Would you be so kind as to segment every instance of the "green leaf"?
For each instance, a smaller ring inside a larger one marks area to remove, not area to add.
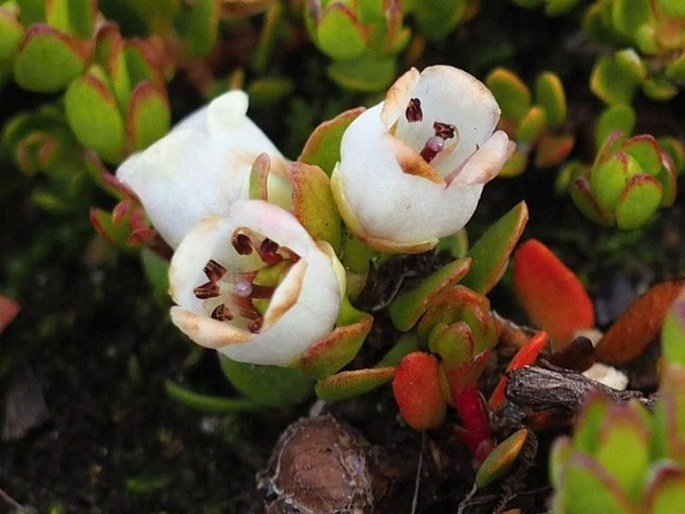
[[[531,94],[530,90],[522,80],[512,72],[503,68],[496,68],[487,77],[485,81],[486,85],[490,89],[497,100],[502,110],[502,118],[517,121],[521,119],[529,110],[531,106]]]
[[[26,27],[39,23],[46,22],[45,13],[45,0],[17,0],[17,4],[19,5],[19,21]]]
[[[550,16],[558,16],[566,13],[576,6],[579,0],[545,0],[546,3],[545,8],[545,13]]]
[[[665,77],[670,81],[679,82],[685,81],[685,52],[683,52],[675,59],[669,63],[667,65],[664,72]]]
[[[389,306],[389,313],[394,326],[400,331],[405,332],[411,329],[425,312],[430,301],[446,289],[456,284],[468,272],[471,262],[469,257],[453,261],[423,280],[415,287],[398,295]]]
[[[423,34],[428,40],[437,41],[443,39],[454,29],[464,15],[466,11],[468,4],[467,0],[421,0],[419,8],[413,13]]]
[[[657,0],[657,4],[660,10],[674,17],[685,17],[685,4],[680,0]]]
[[[122,111],[127,108],[131,91],[131,83],[126,63],[126,58],[124,52],[124,42],[123,38],[114,24],[105,24],[99,28],[96,39],[95,54],[96,61],[107,73],[109,77],[120,108]]]
[[[605,422],[600,429],[598,436],[596,459],[606,472],[618,481],[623,491],[634,501],[639,501],[641,494],[644,480],[648,470],[650,458],[648,445],[644,444],[649,438],[649,431],[637,409],[643,408],[636,403],[621,405],[613,405],[609,410],[607,418],[611,422]]]
[[[667,362],[685,367],[685,289],[671,306],[662,326],[661,337],[663,357]]]
[[[0,71],[4,70],[11,65],[19,48],[20,43],[24,33],[24,28],[10,12],[9,10],[0,5]]]
[[[656,101],[664,102],[670,100],[678,94],[678,87],[664,76],[653,76],[642,84],[645,95]]]
[[[96,74],[97,69],[73,81],[65,93],[65,108],[67,120],[77,138],[81,144],[96,151],[106,162],[117,163],[123,155],[125,139],[124,128],[124,123],[115,98],[107,86]]]
[[[590,80],[590,87],[593,93],[607,103],[612,105],[621,103],[629,104],[633,97],[636,87],[643,82],[646,76],[646,69],[644,64],[633,49],[620,51],[611,56],[605,56],[598,60],[592,70]]]
[[[217,351],[220,361],[220,365],[223,372],[236,389],[252,400],[267,406],[279,407],[302,402],[311,396],[313,388],[313,381],[305,376],[299,369],[241,363],[230,359]]]
[[[384,90],[392,82],[396,75],[396,63],[394,58],[378,58],[368,52],[357,59],[348,61],[337,61],[332,63],[327,69],[328,76],[334,81],[343,87],[347,89],[365,92],[376,92]]]
[[[366,51],[366,30],[351,8],[344,4],[336,2],[329,5],[324,11],[316,27],[317,43],[322,52],[337,61],[353,60],[360,57]]]
[[[603,424],[610,421],[607,416],[609,410],[610,404],[609,400],[604,396],[600,394],[594,394],[588,398],[581,412],[580,418],[577,423],[575,432],[573,436],[573,450],[593,455],[597,452],[599,444],[599,433]]]
[[[632,37],[640,30],[642,26],[647,25],[651,22],[651,12],[649,0],[614,0],[612,3],[612,20],[615,29],[625,36]]]
[[[662,194],[662,187],[656,178],[650,175],[642,174],[634,176],[629,180],[619,201],[616,207],[616,218],[618,227],[625,230],[637,228],[644,224],[656,211],[661,202]]]
[[[599,224],[607,226],[613,225],[614,219],[612,215],[600,207],[593,193],[588,179],[584,176],[580,176],[571,181],[569,189],[570,195],[575,205],[586,217]]]
[[[517,129],[516,136],[517,140],[526,143],[535,143],[547,127],[547,116],[545,111],[542,107],[535,105],[527,112],[519,122]]]
[[[512,434],[496,446],[483,462],[479,468],[475,478],[475,484],[480,489],[486,486],[505,475],[511,468],[526,443],[528,436],[528,430],[523,427]]]
[[[318,382],[315,387],[315,391],[318,397],[326,401],[333,402],[351,398],[365,394],[375,389],[392,380],[394,373],[394,367],[385,367],[348,371],[344,371],[328,377]]]
[[[529,215],[526,203],[522,201],[518,204],[491,226],[473,246],[467,255],[471,258],[471,266],[467,275],[461,280],[461,284],[483,295],[487,294],[497,283],[504,273],[510,256],[526,225]]]
[[[562,492],[565,510],[565,514],[587,514],[591,513],[614,514],[634,514],[634,510],[625,494],[620,488],[617,482],[602,469],[595,460],[584,454],[577,453],[570,456],[564,475],[564,483]]]
[[[679,514],[685,504],[685,471],[682,467],[670,462],[662,462],[655,469],[651,470],[650,477],[650,481],[645,496],[644,506],[648,514]]]
[[[177,19],[177,27],[179,31],[183,36],[189,54],[193,57],[200,57],[209,53],[214,47],[218,38],[218,32],[219,12],[220,6],[218,0],[195,0],[189,4],[184,3],[184,5],[190,5],[189,10],[184,10]]]
[[[628,135],[633,132],[636,122],[637,117],[634,109],[629,104],[617,104],[608,107],[603,111],[597,120],[594,135],[595,144],[599,149],[610,135],[616,131],[621,131]]]
[[[85,68],[87,57],[82,48],[66,34],[48,25],[37,24],[30,27],[25,34],[14,64],[14,78],[21,87],[30,91],[44,93],[51,93],[63,90],[72,80],[83,72]]]
[[[318,166],[329,176],[336,164],[340,159],[340,144],[344,133],[347,128],[365,109],[361,106],[344,112],[332,119],[324,122],[314,129],[304,146],[300,155],[297,160],[301,162]]]
[[[155,300],[160,306],[168,308],[170,300],[168,292],[169,288],[168,272],[169,266],[169,260],[152,251],[149,247],[144,247],[141,253],[143,268],[147,280],[151,287]]]
[[[97,8],[97,2],[90,0],[68,0],[68,11],[70,32],[80,39],[89,39],[93,34],[98,13]]]
[[[293,190],[293,204],[294,214],[315,240],[327,241],[334,249],[338,249],[340,245],[341,231],[341,218],[336,206],[330,187],[330,179],[318,166],[295,162],[290,167],[288,171]]]
[[[247,88],[247,92],[250,99],[250,104],[251,108],[269,106],[283,100],[293,92],[295,86],[292,80],[288,78],[280,76],[262,77],[252,81]]]
[[[222,414],[235,412],[254,411],[264,410],[266,406],[255,401],[249,398],[230,398],[198,393],[167,379],[165,383],[165,389],[168,396],[172,399],[188,407],[205,412],[210,412]]]
[[[617,152],[608,160],[594,167],[591,172],[590,179],[591,188],[598,203],[601,208],[608,211],[613,211],[620,198],[629,179],[634,175],[641,172],[639,165],[636,160],[624,152]]]
[[[638,163],[642,172],[652,175],[656,175],[659,171],[661,167],[661,151],[655,138],[648,134],[642,134],[633,137],[623,142],[619,148],[635,159]]]
[[[550,452],[549,465],[549,469],[550,481],[555,490],[560,491],[563,487],[563,474],[573,449],[571,437],[564,435],[558,437],[553,441]]]
[[[130,96],[127,115],[127,130],[131,148],[135,151],[144,149],[163,136],[169,131],[171,116],[170,107],[165,92],[159,90],[148,82],[142,82],[135,87]]]
[[[509,158],[504,165],[499,173],[499,177],[514,177],[523,173],[526,169],[528,165],[530,152],[529,149],[523,150],[517,149]]]
[[[567,104],[563,85],[557,75],[548,71],[540,74],[537,78],[535,84],[535,100],[544,110],[547,116],[547,121],[551,127],[559,127],[565,122],[567,115]]]

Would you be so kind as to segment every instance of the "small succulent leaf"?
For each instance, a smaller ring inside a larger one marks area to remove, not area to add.
[[[87,60],[87,53],[78,43],[65,33],[47,25],[38,24],[32,26],[26,31],[14,63],[14,77],[18,85],[30,91],[42,93],[51,93],[63,90],[72,80],[84,71]]]
[[[622,195],[625,187],[629,180],[632,176],[638,174],[641,170],[637,161],[624,152],[617,152],[608,160],[594,167],[590,175],[590,184],[595,197],[600,207],[605,210],[609,211],[613,211]]]
[[[480,489],[485,487],[491,483],[505,475],[511,468],[518,457],[527,440],[529,433],[526,428],[521,428],[512,434],[494,448],[481,465],[476,473],[475,482],[476,487]]]
[[[316,27],[317,43],[322,52],[337,61],[351,60],[360,57],[366,49],[367,39],[366,29],[351,8],[342,3],[331,3],[324,11]]]
[[[658,208],[661,203],[663,192],[660,182],[654,176],[643,174],[639,174],[630,178],[616,206],[616,216],[617,226],[622,229],[628,230],[638,228],[648,221]]]
[[[417,21],[423,35],[430,40],[434,41],[438,41],[446,37],[456,26],[465,14],[469,3],[465,0],[423,0],[420,4],[420,8],[416,10],[413,14]]]
[[[599,361],[613,365],[621,365],[629,363],[638,357],[653,342],[657,339],[668,310],[680,293],[685,284],[685,279],[657,283],[646,292],[635,300],[619,317],[610,327],[596,347],[596,357]]]
[[[615,29],[625,36],[632,37],[641,27],[650,23],[652,14],[648,0],[618,0],[613,3],[612,16],[613,25]]]
[[[348,325],[338,326],[327,336],[308,347],[298,362],[298,366],[306,376],[316,379],[321,379],[329,376],[338,371],[347,364],[356,356],[372,326],[373,316],[362,312],[362,317],[357,321]]]
[[[611,133],[599,147],[593,166],[594,167],[606,161],[615,153],[619,150],[621,144],[626,138],[626,134],[619,130],[618,130]]]
[[[502,115],[503,119],[518,121],[528,112],[531,106],[531,92],[527,85],[516,75],[512,72],[504,68],[495,68],[487,77],[485,81],[487,87],[491,90],[502,110]]]
[[[648,514],[678,514],[685,502],[685,471],[682,467],[669,462],[663,462],[650,472],[650,480],[645,493],[645,512]]]
[[[146,247],[141,251],[141,261],[144,273],[152,291],[153,297],[158,304],[163,307],[169,308],[170,298],[168,294],[169,288],[168,269],[169,271],[169,260],[150,249]]]
[[[422,352],[414,352],[405,356],[396,367],[392,383],[393,393],[399,409],[400,414],[407,424],[416,430],[423,430],[440,427],[445,417],[446,405],[440,381],[440,364],[437,358],[430,354]]]
[[[523,201],[519,203],[492,225],[488,229],[472,247],[467,255],[471,258],[471,266],[469,271],[460,283],[465,286],[485,296],[498,282],[504,273],[508,264],[510,256],[526,225],[529,217],[527,204]]]
[[[130,96],[126,123],[130,146],[132,150],[136,151],[144,149],[163,136],[169,131],[171,119],[170,107],[165,92],[158,89],[149,82],[141,82],[133,90]]]
[[[679,295],[671,305],[664,320],[661,333],[662,351],[663,358],[669,363],[679,365],[685,367],[685,289],[683,289]]]
[[[379,58],[370,53],[366,53],[357,59],[346,61],[335,61],[328,66],[327,71],[329,78],[346,89],[363,92],[378,92],[387,88],[396,76],[396,61],[392,58]]]
[[[678,0],[657,0],[657,4],[659,9],[671,16],[676,17],[681,17],[685,16],[685,5]]]
[[[128,74],[132,85],[147,81],[161,88],[164,88],[164,79],[163,75],[164,69],[162,64],[154,61],[153,54],[153,50],[149,48],[145,41],[135,39],[126,41],[124,52]]]
[[[93,34],[98,13],[97,8],[97,0],[68,0],[69,32],[80,39],[85,39],[90,38]]]
[[[626,134],[631,134],[635,126],[637,117],[634,109],[629,104],[617,104],[608,107],[602,112],[597,121],[594,133],[594,138],[596,146],[600,148],[613,132],[620,131]]]
[[[667,153],[662,151],[661,153],[662,163],[661,167],[656,177],[662,187],[662,197],[660,205],[662,207],[669,207],[674,204],[677,196],[677,185],[678,179],[677,170],[673,161]]]
[[[584,287],[575,274],[562,263],[546,246],[536,239],[530,239],[521,245],[514,254],[514,269],[513,280],[517,296],[528,316],[535,325],[548,332],[552,340],[553,348],[558,349],[568,344],[577,330],[594,327],[594,313],[592,303]]]
[[[6,66],[10,66],[19,48],[24,32],[23,27],[7,8],[0,6],[0,70],[4,70]]]
[[[645,95],[653,100],[661,102],[665,102],[670,100],[678,94],[679,90],[677,86],[664,76],[652,76],[642,84],[642,88]]]
[[[117,163],[123,155],[125,140],[124,123],[114,96],[105,83],[93,71],[72,81],[65,94],[65,108],[67,120],[79,141],[83,145],[94,150],[106,161],[110,163]]]
[[[407,333],[401,335],[395,344],[383,357],[375,367],[396,367],[402,359],[403,357],[412,352],[418,351],[419,347],[418,340],[415,334],[411,333]]]
[[[293,81],[287,77],[279,76],[261,77],[251,81],[247,88],[247,92],[250,99],[250,105],[254,107],[269,107],[283,100],[292,94],[295,87]],[[272,5],[281,5],[275,3]]]
[[[448,325],[459,321],[463,321],[464,312],[466,307],[474,306],[485,312],[489,311],[489,302],[486,297],[468,288],[461,285],[456,285],[435,296],[431,301],[428,309],[421,319],[417,327],[417,334],[420,339],[427,340],[434,327],[439,324],[443,324]]]
[[[222,371],[235,388],[249,398],[263,405],[278,407],[302,402],[311,396],[314,382],[303,374],[299,369],[274,366],[268,366],[237,362],[217,352]]]
[[[575,136],[572,134],[559,134],[543,133],[539,139],[536,146],[536,152],[534,161],[534,165],[539,168],[546,168],[559,165],[571,152],[575,144]]]
[[[526,143],[535,143],[541,135],[547,128],[547,116],[545,111],[542,107],[535,105],[529,109],[527,113],[520,119],[517,129],[517,140]]]
[[[508,381],[507,374],[528,365],[533,365],[541,351],[544,349],[548,342],[549,336],[545,331],[539,331],[523,346],[521,347],[511,360],[506,369],[506,373],[502,375],[491,396],[488,402],[489,407],[494,410],[503,406],[505,401],[505,392]]]
[[[549,463],[549,470],[550,480],[555,490],[560,491],[563,487],[563,479],[564,471],[567,466],[568,460],[572,454],[573,448],[572,439],[568,436],[563,435],[556,438],[551,445]]]
[[[656,175],[661,167],[661,151],[655,138],[648,134],[640,134],[632,137],[621,144],[621,150],[625,152],[636,160],[641,168],[642,172],[652,175]]]
[[[611,406],[607,415],[607,421],[600,428],[598,435],[598,445],[595,457],[604,470],[615,478],[631,500],[636,501],[640,499],[644,478],[647,473],[650,461],[649,446],[643,443],[649,439],[650,434],[639,413],[634,410],[642,408],[638,403]]]
[[[646,74],[646,70],[639,56],[632,50],[626,50],[617,53],[612,56],[604,56],[597,61],[591,73],[590,82],[590,87],[593,93],[610,105],[619,104],[630,104],[637,85],[642,83]]]
[[[434,326],[430,332],[428,339],[428,344],[430,351],[439,355],[446,369],[452,369],[469,363],[474,354],[474,337],[471,329],[467,323],[463,322],[458,322],[450,324],[441,323]]]
[[[685,53],[682,53],[681,55],[669,63],[667,65],[664,71],[664,75],[669,81],[676,82],[680,82],[685,81]]]
[[[578,4],[578,0],[545,0],[545,13],[549,16],[558,16],[566,13]]]
[[[51,26],[61,31],[72,35],[69,19],[69,12],[68,0],[49,0],[45,2],[45,21]]]
[[[94,207],[90,209],[89,215],[90,221],[96,232],[119,248],[126,248],[126,242],[130,232],[130,227],[125,224],[115,224],[112,219],[112,214],[99,208]]]
[[[636,514],[636,510],[618,484],[594,459],[587,455],[580,453],[574,453],[568,460],[567,468],[564,472],[564,483],[562,492],[566,514],[586,514],[592,512],[608,514]]]
[[[680,173],[685,166],[685,147],[681,141],[674,137],[668,136],[658,138],[658,143],[663,152],[665,152],[671,159],[676,175]]]
[[[178,30],[183,36],[189,54],[193,57],[200,57],[210,52],[217,42],[218,36],[218,28],[220,3],[216,0],[194,0],[183,14],[177,18],[178,22]]]
[[[109,23],[105,23],[99,28],[96,35],[95,58],[102,68],[106,70],[110,78],[113,90],[117,98],[120,110],[124,111],[128,104],[131,92],[131,83],[126,64],[126,59],[124,53],[124,41],[116,25]]]
[[[325,240],[335,249],[339,248],[341,237],[341,218],[336,206],[330,187],[330,179],[320,167],[299,162],[294,162],[290,166],[288,171],[293,190],[293,210],[296,217],[315,240]]]
[[[329,176],[336,164],[340,159],[340,143],[343,135],[348,126],[366,109],[363,107],[358,107],[344,112],[330,120],[324,122],[314,129],[304,146],[300,155],[297,160],[304,163],[319,166]]]
[[[548,124],[552,127],[558,128],[565,122],[567,115],[567,104],[564,89],[560,79],[557,74],[547,71],[542,73],[537,77],[534,88],[534,92],[535,102],[543,108],[546,114]]]
[[[526,169],[528,165],[530,150],[526,145],[521,145],[521,149],[517,149],[509,158],[502,168],[499,174],[500,177],[514,177],[523,173]]]
[[[271,61],[276,47],[283,31],[284,21],[284,6],[279,2],[265,1],[266,7],[263,19],[260,37],[258,46],[254,49],[251,61],[253,67],[258,75],[264,75]],[[254,103],[253,92],[248,90],[252,105],[258,105]]]
[[[614,219],[613,215],[602,209],[592,191],[589,180],[584,175],[573,180],[572,181],[569,188],[570,195],[577,208],[589,219],[601,225],[610,226],[614,225]]]
[[[36,24],[46,22],[45,11],[45,0],[17,0],[17,4],[19,7],[19,21],[26,27]]]
[[[389,313],[394,326],[400,331],[405,332],[411,329],[425,312],[430,302],[446,289],[454,285],[468,273],[472,260],[468,258],[458,259],[446,265],[425,279],[417,286],[398,295],[389,307]]]
[[[248,195],[249,199],[268,201],[268,177],[271,163],[269,155],[266,153],[262,153],[258,155],[253,163],[250,171],[248,189]]]
[[[371,391],[379,387],[392,380],[395,371],[395,367],[386,367],[384,368],[374,368],[340,372],[317,382],[315,387],[315,391],[318,397],[328,402],[338,401],[356,397]]]
[[[682,393],[685,387],[685,369],[679,365],[667,363],[663,368],[659,393],[659,400],[655,406],[652,427],[653,431],[652,444],[652,452],[655,459],[669,459],[676,462],[680,465],[685,465],[685,398]]]

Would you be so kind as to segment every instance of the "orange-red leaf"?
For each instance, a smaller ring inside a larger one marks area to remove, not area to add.
[[[520,246],[514,255],[514,285],[519,300],[531,321],[538,327],[548,332],[552,340],[553,348],[558,349],[568,344],[577,330],[594,326],[594,313],[592,303],[583,285],[573,272],[569,269],[543,244],[539,240],[531,239]]]
[[[11,299],[7,297],[0,295],[0,334],[4,331],[7,326],[13,321],[20,311],[20,307],[18,303]]]
[[[682,290],[685,285],[685,279],[661,282],[653,286],[645,293],[636,299],[611,326],[596,348],[596,356],[597,360],[614,365],[626,364],[636,358],[645,350],[648,345],[657,339],[662,325],[669,308]]]
[[[438,359],[433,355],[422,352],[412,352],[403,358],[395,370],[392,386],[395,398],[402,418],[413,428],[417,430],[423,430],[439,426],[444,420],[446,405],[440,382],[440,368]]]

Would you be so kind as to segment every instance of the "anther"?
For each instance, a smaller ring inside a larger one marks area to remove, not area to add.
[[[445,140],[454,138],[456,134],[456,126],[440,122],[434,122],[433,126],[434,136],[431,136],[426,142],[420,153],[421,157],[429,164],[444,148]]]
[[[224,304],[219,304],[211,313],[211,318],[220,321],[230,321],[234,319],[233,315],[229,308]]]
[[[250,255],[253,251],[253,245],[251,239],[248,234],[242,233],[239,228],[233,233],[232,237],[231,242],[237,253],[241,255]]]
[[[220,292],[219,287],[216,283],[211,281],[194,288],[193,292],[196,298],[204,300],[205,299],[214,298],[219,296]]]
[[[405,113],[406,118],[409,123],[418,122],[422,121],[423,117],[423,113],[421,107],[421,102],[419,98],[411,98],[406,108]]]
[[[213,283],[218,281],[226,274],[227,270],[222,265],[215,261],[210,259],[205,266],[203,270],[209,281]]]

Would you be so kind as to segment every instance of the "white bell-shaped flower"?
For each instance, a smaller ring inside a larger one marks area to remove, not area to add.
[[[220,351],[233,360],[264,365],[288,366],[294,364],[308,347],[331,332],[337,318],[345,288],[344,271],[330,245],[324,242],[316,243],[292,214],[277,206],[258,200],[234,202],[226,216],[211,216],[197,224],[185,237],[174,253],[169,272],[171,296],[177,305],[171,308],[172,321],[197,344]]]
[[[396,252],[421,252],[431,249],[439,238],[454,234],[468,222],[478,203],[484,184],[497,175],[513,150],[513,145],[503,131],[495,131],[500,115],[500,109],[494,97],[484,84],[466,72],[449,66],[438,65],[426,68],[422,73],[412,69],[399,78],[387,93],[385,101],[365,111],[347,128],[341,143],[340,160],[332,174],[332,186],[336,202],[349,229],[367,244],[381,251]]]
[[[270,158],[269,201],[286,206],[291,199],[286,174],[289,163],[261,130],[247,117],[248,97],[245,92],[237,90],[226,93],[187,117],[174,127],[170,133],[143,151],[129,157],[117,170],[117,178],[137,194],[153,225],[170,246],[175,248],[194,225],[207,216],[226,214],[232,203],[241,198],[247,198],[250,170],[256,158],[265,152]]]

